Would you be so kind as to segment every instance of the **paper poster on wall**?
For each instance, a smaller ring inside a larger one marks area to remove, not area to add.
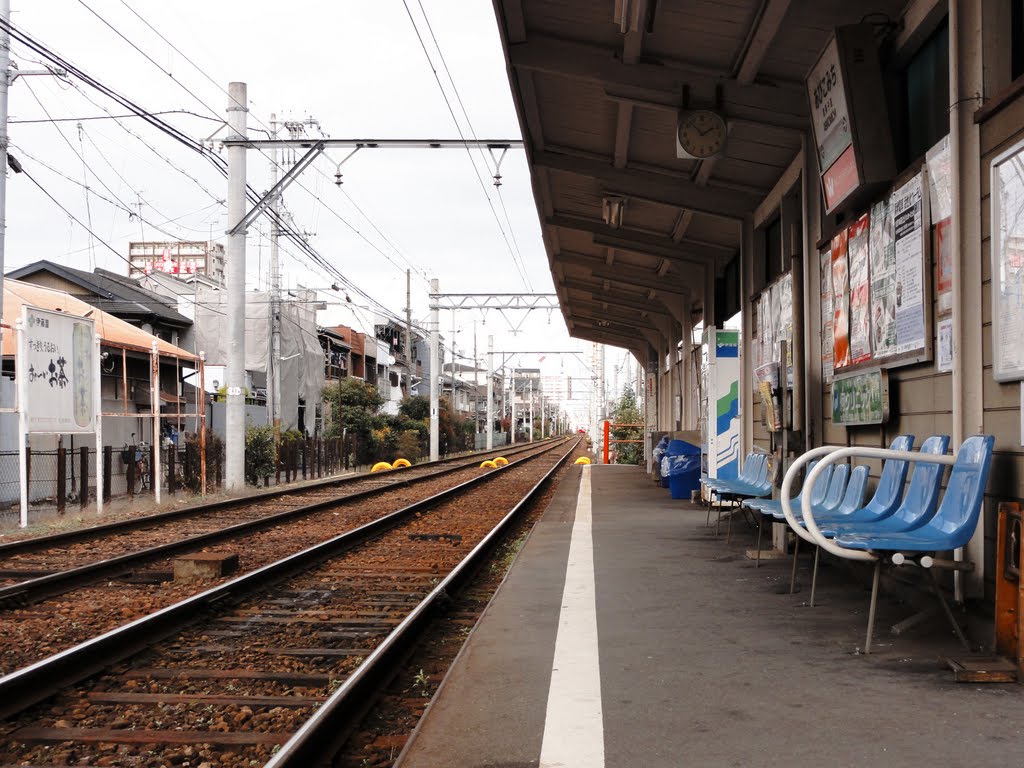
[[[942,315],[949,314],[952,310],[952,282],[953,278],[952,251],[952,243],[950,237],[950,217],[936,223],[934,227],[934,249],[936,269],[937,314]]]
[[[887,197],[872,206],[870,217],[869,253],[871,290],[870,295],[873,356],[876,360],[894,354],[896,346],[895,308],[895,258],[892,207]]]
[[[833,307],[833,367],[836,372],[850,364],[849,333],[849,280],[848,257],[848,232],[844,230],[832,239],[831,264]]]
[[[894,236],[895,240],[895,288],[896,352],[903,353],[925,348],[923,248],[923,176],[919,174],[893,193]]]
[[[831,383],[833,376],[833,341],[832,328],[833,314],[831,288],[831,251],[829,247],[819,252],[820,284],[820,304],[822,333],[821,338],[821,351],[822,375],[824,383]]]
[[[938,221],[949,218],[952,212],[951,195],[951,171],[950,162],[951,158],[949,137],[948,134],[926,153],[926,162],[928,171],[929,197],[932,221]]]
[[[869,217],[865,214],[848,229],[848,252],[850,288],[850,355],[852,364],[862,363],[871,359],[870,295],[869,266]]]
[[[779,319],[779,336],[778,341],[785,340],[787,345],[785,365],[787,372],[787,381],[789,386],[793,386],[793,314],[793,284],[792,273],[786,273],[779,281],[777,285],[780,304]]]
[[[941,319],[937,324],[937,370],[940,372],[948,372],[952,371],[953,354],[952,349],[952,318]]]

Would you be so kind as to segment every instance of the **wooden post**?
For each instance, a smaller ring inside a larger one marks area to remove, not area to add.
[[[59,514],[63,514],[66,508],[67,476],[67,449],[60,445],[57,450],[57,474],[56,483],[57,509]]]
[[[103,481],[103,491],[104,501],[109,501],[111,497],[112,461],[112,446],[107,445],[103,447],[102,465]]]
[[[303,480],[307,479],[307,472],[309,464],[308,458],[310,449],[310,442],[309,438],[306,438],[303,443],[302,454],[302,470]]]
[[[89,449],[87,445],[80,448],[80,490],[79,499],[81,508],[85,510],[89,497]]]
[[[279,486],[281,483],[281,473],[284,456],[284,443],[279,441],[275,447],[275,483]]]

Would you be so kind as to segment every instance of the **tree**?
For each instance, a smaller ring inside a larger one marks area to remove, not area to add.
[[[635,394],[632,388],[627,385],[623,389],[622,394],[612,413],[612,424],[643,424],[643,418],[638,406]],[[642,464],[644,453],[642,443],[618,443],[616,463],[625,464]],[[618,440],[643,440],[643,427],[616,427],[611,430],[611,437]]]

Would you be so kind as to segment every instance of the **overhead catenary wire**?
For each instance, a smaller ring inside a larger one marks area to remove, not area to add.
[[[152,112],[146,110],[121,93],[107,86],[37,40],[13,23],[4,23],[14,39],[55,65],[61,68],[181,144],[204,157],[222,176],[227,177],[226,161],[203,144],[193,139]],[[403,322],[404,318],[391,311],[348,278],[297,233],[280,216],[272,217],[274,223],[294,244],[301,251],[323,270],[370,303],[382,315],[397,322]],[[250,202],[255,203],[261,196],[249,185],[247,194]],[[106,242],[106,247],[116,253]],[[126,131],[124,124],[117,121]],[[375,244],[367,240],[375,248]]]
[[[471,119],[462,99],[457,86],[449,68],[442,49],[434,33],[432,25],[421,0],[416,0],[447,77],[464,118],[476,144],[476,149],[490,173],[491,168],[484,153]],[[497,196],[505,218],[514,247],[520,263],[525,271],[525,265],[515,232],[504,201],[498,181],[498,166],[496,162],[492,175],[495,175]],[[527,272],[524,276],[529,290],[534,290]]]
[[[119,0],[123,6],[203,77],[225,95],[230,97],[229,92],[216,80],[153,25],[125,0]],[[381,238],[417,275],[425,284],[430,285],[426,274],[403,254],[399,248],[391,241],[358,205],[346,191],[342,190],[343,194],[363,218]],[[318,193],[311,193],[316,201],[325,207],[345,225],[399,269],[402,269],[389,258],[386,253],[324,201]],[[314,164],[311,168],[330,182],[330,177]],[[270,128],[257,114],[252,117],[269,132]],[[143,55],[166,74],[171,75],[147,55]],[[201,100],[195,97],[199,102],[216,115],[215,111]],[[279,171],[286,170],[282,163],[276,163]],[[265,158],[274,162],[264,151],[260,150]],[[300,187],[310,192],[301,182],[297,182]],[[91,7],[90,10],[93,14],[102,19]],[[185,87],[175,78],[176,82],[183,88]],[[107,26],[113,28],[109,23],[103,20]]]
[[[454,110],[441,82],[440,77],[434,65],[425,42],[415,21],[407,0],[403,0],[403,4],[432,73],[437,83],[449,112],[455,124],[457,130],[464,144],[474,172],[504,240],[505,244],[526,288],[532,291],[525,268],[525,264],[521,264],[514,251],[481,176]]]

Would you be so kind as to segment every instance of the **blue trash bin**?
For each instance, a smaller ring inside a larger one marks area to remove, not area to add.
[[[689,500],[692,492],[698,490],[700,485],[701,461],[701,453],[700,448],[682,440],[672,440],[662,461],[662,474],[668,481],[668,486],[673,499]]]

